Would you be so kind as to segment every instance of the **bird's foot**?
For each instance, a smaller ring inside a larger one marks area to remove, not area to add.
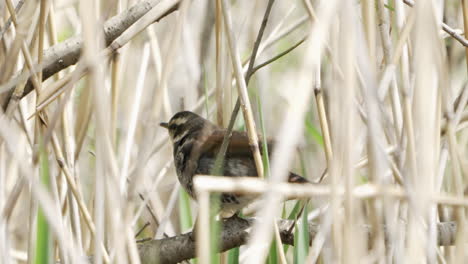
[[[195,225],[193,229],[188,235],[190,240],[190,241],[195,242],[196,236],[196,230]]]

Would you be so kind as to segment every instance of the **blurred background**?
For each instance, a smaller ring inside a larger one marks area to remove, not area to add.
[[[232,56],[239,56],[245,74],[251,76],[247,89],[250,102],[247,107],[253,114],[259,135],[287,143],[274,161],[286,160],[288,169],[325,188],[327,194],[314,196],[307,206],[305,221],[320,224],[315,236],[302,229],[307,239],[297,242],[295,249],[268,246],[268,252],[258,253],[262,263],[400,263],[405,262],[466,263],[466,190],[468,179],[468,102],[467,75],[468,43],[463,32],[468,24],[468,1],[363,0],[359,1],[244,1],[68,0],[19,1],[7,0],[0,3],[0,137],[0,263],[41,263],[41,252],[48,252],[46,258],[80,264],[79,256],[92,255],[95,262],[138,263],[138,247],[134,239],[171,237],[190,231],[196,218],[198,207],[179,186],[173,164],[173,150],[166,130],[158,126],[179,111],[190,110],[225,128],[228,124],[239,93]],[[247,246],[213,258],[219,263],[255,263]],[[269,62],[252,73],[246,73],[269,4],[271,9],[253,66]],[[277,205],[275,215],[279,218],[297,217],[297,200]],[[450,234],[451,246],[441,245],[439,223],[455,224],[458,230]],[[235,130],[246,130],[241,110],[234,125]],[[224,21],[223,12],[230,13],[231,24]],[[272,176],[282,174],[272,165]],[[229,34],[234,37],[235,48],[229,42]],[[256,215],[255,210],[246,210],[245,215]],[[361,226],[369,227],[369,235],[361,230]]]

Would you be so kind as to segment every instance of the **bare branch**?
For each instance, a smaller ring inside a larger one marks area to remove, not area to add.
[[[139,253],[142,264],[157,263],[177,263],[184,260],[190,259],[195,257],[196,241],[192,241],[192,232],[172,237],[145,242],[139,245]],[[254,218],[243,219],[241,218],[229,218],[223,224],[223,229],[220,241],[220,251],[223,252],[233,248],[238,247],[246,243],[249,235],[248,230],[254,222]],[[438,246],[447,246],[454,243],[457,228],[455,222],[443,222],[437,224]],[[278,227],[283,244],[294,245],[294,235],[288,232],[288,229],[294,221],[282,219],[278,221]],[[317,223],[309,222],[309,232],[312,242],[320,227]],[[371,235],[372,227],[365,225],[358,227],[369,236]]]
[[[81,35],[77,35],[77,36],[70,38],[65,41],[51,47],[44,51],[44,63],[35,69],[34,72],[40,71],[42,68],[43,81],[60,71],[68,67],[77,63],[80,57],[83,40]],[[159,0],[143,0],[127,10],[113,17],[104,23],[104,36],[106,45],[110,44],[133,24],[141,18],[158,4],[166,2]],[[15,78],[5,85],[0,86],[0,91],[8,89],[9,93],[3,105],[4,109],[8,106],[12,92],[17,83],[27,79],[29,79],[20,98],[24,97],[34,89],[30,79],[32,72],[27,72],[24,74],[17,74],[18,77]],[[174,7],[154,21],[156,22],[176,10],[178,5],[176,4]]]

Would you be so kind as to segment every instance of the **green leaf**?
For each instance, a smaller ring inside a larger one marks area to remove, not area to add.
[[[35,264],[46,264],[51,263],[51,259],[52,247],[49,226],[43,211],[41,207],[39,207],[37,215],[37,232],[35,254]],[[48,189],[50,184],[49,166],[47,153],[43,144],[40,141],[39,145],[40,173],[40,178],[43,185]]]
[[[384,4],[384,6],[388,9],[393,12],[395,11],[394,7],[389,4]]]
[[[232,249],[227,252],[228,255],[227,260],[228,260],[227,263],[230,264],[239,264],[239,252],[240,252],[238,247]]]
[[[210,246],[211,262],[213,264],[220,264],[219,244],[219,239],[221,232],[221,222],[216,220],[216,215],[218,214],[220,206],[220,194],[211,194],[210,197],[210,224],[208,228],[210,229],[210,243],[209,248]]]
[[[300,200],[296,202],[287,219],[296,219],[303,205],[302,201]],[[287,253],[290,246],[288,245],[283,245],[283,247],[285,254]]]
[[[322,146],[323,148],[324,144],[323,138],[320,132],[312,123],[309,118],[306,118],[305,122],[305,126],[307,134],[313,139],[321,146]]]
[[[294,244],[295,244],[294,251],[294,263],[297,264],[301,264],[305,263],[308,254],[309,244],[309,235],[307,217],[308,213],[306,205],[302,214],[295,231]]]
[[[192,227],[192,217],[190,205],[190,198],[189,196],[184,189],[181,188],[179,194],[179,210],[180,226],[182,231],[184,232],[188,230]]]
[[[262,156],[263,165],[264,169],[264,177],[267,178],[271,176],[270,173],[270,166],[268,152],[267,136],[264,122],[262,106],[260,98],[260,96],[256,95],[259,112],[260,126],[261,127],[262,137],[263,138],[262,143],[262,147],[261,145],[263,155]],[[279,263],[278,252],[277,244],[276,239],[273,239],[270,248],[267,260],[268,263],[273,264]],[[284,210],[284,205],[283,207],[283,212]]]
[[[267,154],[268,152],[268,148],[266,131],[264,123],[262,107],[260,96],[257,95],[257,102],[259,111],[260,123],[262,134],[262,139],[263,137],[262,144],[262,151],[263,153],[262,158],[264,169],[264,174],[265,178],[271,177],[270,176],[270,169],[269,158]]]
[[[267,261],[270,264],[275,264],[280,263],[279,261],[277,249],[277,244],[276,239],[273,239],[271,244]]]
[[[299,199],[299,201],[297,201],[293,208],[288,217],[288,219],[295,219],[300,211],[302,207],[302,203]]]

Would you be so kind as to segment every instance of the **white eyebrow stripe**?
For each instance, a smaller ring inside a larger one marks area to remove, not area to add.
[[[188,132],[190,131],[186,130],[181,134],[180,134],[173,138],[173,141],[174,143],[179,141],[188,134]]]
[[[173,119],[170,123],[170,125],[176,125],[176,126],[186,123],[187,119],[188,118],[183,117],[179,117],[181,118],[178,118],[174,120]]]

